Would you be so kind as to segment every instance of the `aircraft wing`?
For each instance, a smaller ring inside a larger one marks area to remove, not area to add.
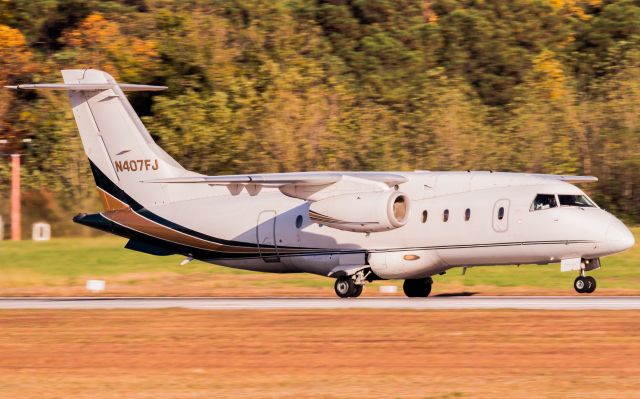
[[[555,180],[559,180],[574,184],[581,183],[597,182],[598,178],[594,176],[588,176],[566,175],[540,174],[532,174],[529,176],[532,176],[549,179]]]
[[[302,172],[300,173],[284,173],[264,174],[209,176],[194,176],[148,180],[143,182],[148,183],[202,183],[212,185],[251,184],[270,186],[278,186],[294,184],[311,186],[332,184],[344,179],[346,177],[350,177],[368,180],[376,182],[384,183],[391,186],[409,181],[406,177],[397,174],[382,172]]]
[[[233,192],[238,192],[244,187],[253,195],[263,187],[278,187],[281,192],[290,197],[313,201],[347,193],[381,191],[386,190],[395,185],[409,181],[406,177],[398,174],[383,172],[303,172],[299,173],[284,173],[218,176],[193,176],[148,180],[144,183],[197,184],[202,184],[226,186]]]

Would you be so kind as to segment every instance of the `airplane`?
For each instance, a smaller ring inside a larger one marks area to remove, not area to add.
[[[239,269],[275,273],[308,273],[335,278],[335,292],[340,298],[359,297],[365,284],[377,280],[404,279],[403,290],[407,297],[428,297],[435,276],[455,267],[560,263],[561,271],[578,271],[573,285],[577,293],[593,293],[597,281],[585,273],[601,266],[600,258],[623,251],[634,245],[634,236],[619,219],[602,209],[574,184],[598,181],[596,177],[483,171],[443,172],[428,171],[338,172],[306,172],[208,176],[185,169],[156,144],[125,96],[124,91],[157,91],[167,87],[117,83],[111,75],[96,69],[62,70],[63,84],[25,84],[7,87],[19,90],[67,90],[84,149],[105,208],[102,212],[75,215],[74,222],[129,239],[124,248],[158,256],[185,255],[185,263],[193,259]]]

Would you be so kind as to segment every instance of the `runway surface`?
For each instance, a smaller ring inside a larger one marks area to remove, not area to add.
[[[352,298],[348,299],[330,298],[175,298],[88,298],[67,297],[45,298],[0,298],[0,310],[15,309],[87,310],[92,309],[154,309],[179,308],[205,310],[257,310],[294,309],[410,309],[414,310],[499,309],[571,310],[640,310],[640,297],[552,296],[480,296],[476,297],[386,298]]]

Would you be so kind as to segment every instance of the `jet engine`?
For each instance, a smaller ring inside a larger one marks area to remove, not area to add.
[[[327,198],[311,203],[309,213],[311,219],[320,224],[343,230],[358,232],[377,232],[389,230],[404,226],[407,222],[409,217],[410,205],[409,197],[397,191],[376,191],[370,192],[345,194]]]

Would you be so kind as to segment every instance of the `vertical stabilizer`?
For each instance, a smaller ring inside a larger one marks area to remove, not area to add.
[[[78,85],[78,89],[67,89],[75,118],[86,154],[90,161],[98,186],[102,191],[106,209],[112,209],[121,205],[122,197],[110,191],[122,191],[139,203],[156,203],[166,195],[162,185],[141,184],[141,181],[162,178],[193,176],[198,175],[183,168],[155,143],[128,101],[121,88],[109,74],[98,70],[65,70],[61,72],[66,86]]]

